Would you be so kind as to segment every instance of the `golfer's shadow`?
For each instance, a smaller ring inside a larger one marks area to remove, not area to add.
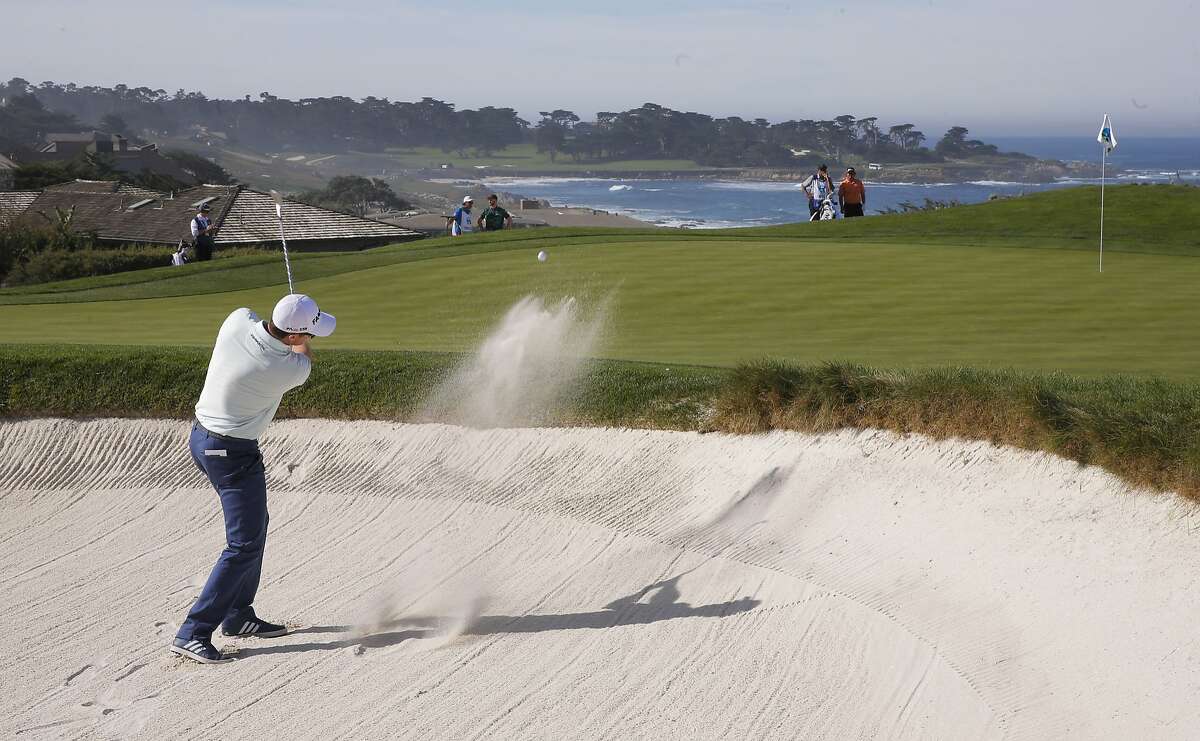
[[[762,603],[759,599],[747,598],[697,606],[682,602],[678,582],[684,573],[671,578],[653,583],[607,604],[602,610],[563,614],[483,615],[473,619],[461,635],[483,636],[505,634],[522,634],[581,629],[600,630],[632,625],[639,625],[684,618],[718,618],[750,611]],[[455,622],[453,618],[429,616],[404,618],[381,625],[376,633],[333,641],[243,648],[238,652],[241,657],[279,653],[332,650],[357,646],[376,648],[396,645],[411,639],[432,638],[437,635],[439,627]],[[297,630],[293,634],[349,633],[355,630],[354,625],[310,626]]]

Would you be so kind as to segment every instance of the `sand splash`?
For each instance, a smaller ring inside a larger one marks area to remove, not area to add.
[[[475,353],[432,394],[422,417],[480,428],[536,425],[552,422],[557,408],[564,395],[576,382],[585,360],[594,354],[605,319],[604,306],[592,313],[585,313],[573,296],[549,306],[541,297],[526,296],[512,306]]]

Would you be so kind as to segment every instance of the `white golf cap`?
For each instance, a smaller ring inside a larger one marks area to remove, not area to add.
[[[275,306],[272,313],[272,322],[276,328],[286,333],[293,334],[306,333],[322,337],[332,334],[336,326],[336,317],[320,311],[315,300],[305,294],[291,294],[281,299]]]
[[[473,202],[474,199],[470,196],[469,195],[464,197],[462,203],[466,203]]]

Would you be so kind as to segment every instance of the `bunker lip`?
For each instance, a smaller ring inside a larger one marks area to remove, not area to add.
[[[609,737],[618,735],[954,738],[1142,736],[1183,739],[1199,722],[1200,656],[1190,650],[1200,543],[1191,533],[1192,505],[1171,495],[1136,495],[1110,475],[1044,454],[873,431],[743,436],[604,429],[469,429],[447,425],[295,420],[276,422],[263,441],[271,492],[272,529],[259,608],[296,624],[295,634],[270,642],[235,641],[239,658],[216,673],[169,659],[165,648],[222,539],[214,498],[186,458],[186,424],[178,421],[44,419],[0,423],[0,587],[8,597],[0,628],[16,642],[0,707],[0,735],[79,732],[168,738],[188,728],[203,735],[403,735],[420,726],[448,736]],[[64,626],[60,640],[46,642],[46,626]]]

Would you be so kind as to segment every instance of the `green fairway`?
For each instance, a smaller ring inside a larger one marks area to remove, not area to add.
[[[716,232],[585,230],[525,230],[461,240],[435,240],[351,254],[297,256],[297,285],[339,318],[339,331],[317,347],[376,350],[462,351],[470,349],[521,295],[578,296],[587,306],[607,305],[608,330],[599,354],[616,359],[726,366],[766,357],[809,363],[837,359],[886,368],[952,365],[1063,371],[1095,375],[1118,372],[1190,378],[1200,359],[1200,310],[1194,297],[1200,269],[1194,224],[1200,211],[1200,192],[1193,188],[1113,188],[1112,246],[1103,275],[1096,271],[1096,256],[1071,215],[1092,199],[1086,188],[938,212],[837,223]],[[266,313],[284,290],[281,260],[269,255],[0,291],[0,342],[208,346],[223,316],[241,305]],[[1147,203],[1171,203],[1173,216],[1143,224],[1133,217]],[[551,254],[545,265],[534,258],[540,248]]]
[[[1118,371],[1182,376],[1200,361],[1200,314],[1193,287],[1200,278],[1200,259],[1127,254],[1114,257],[1106,274],[1097,275],[1092,254],[1078,252],[863,244],[646,240],[613,244],[559,245],[545,265],[535,261],[535,248],[400,263],[311,280],[299,275],[299,285],[339,317],[339,331],[319,346],[363,349],[468,350],[514,301],[529,292],[549,297],[577,295],[595,304],[610,296],[610,330],[602,353],[612,358],[723,365],[766,356],[803,361],[847,359],[884,367],[957,364],[1099,373]],[[144,344],[209,344],[221,319],[231,309],[247,305],[264,314],[283,291],[281,285],[227,293],[144,300],[5,307],[0,341]]]

